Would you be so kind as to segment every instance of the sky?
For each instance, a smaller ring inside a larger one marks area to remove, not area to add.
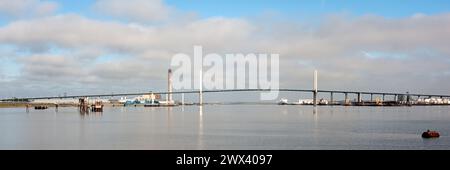
[[[152,91],[163,91],[166,87],[166,72],[169,67],[172,56],[177,53],[191,54],[194,45],[202,45],[205,51],[222,54],[229,53],[280,53],[280,88],[290,88],[311,89],[312,75],[314,69],[319,70],[319,89],[425,93],[450,94],[450,2],[446,0],[427,1],[423,0],[285,0],[86,0],[73,1],[69,0],[0,0],[0,98],[76,94],[112,93]]]

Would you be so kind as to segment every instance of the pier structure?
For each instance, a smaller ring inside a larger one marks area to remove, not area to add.
[[[80,97],[79,99],[79,103],[78,105],[80,112],[86,113],[89,112],[89,104],[88,97]]]

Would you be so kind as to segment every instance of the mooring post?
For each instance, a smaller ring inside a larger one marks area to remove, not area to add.
[[[317,70],[314,71],[314,75],[313,90],[313,102],[314,106],[317,106],[317,99],[318,89],[317,89],[318,87],[317,82],[318,84],[317,80],[318,82],[317,78],[318,74]]]

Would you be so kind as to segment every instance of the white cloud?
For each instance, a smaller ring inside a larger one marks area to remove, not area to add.
[[[75,15],[60,15],[32,20],[20,21],[14,22],[4,27],[0,28],[0,42],[5,43],[18,45],[22,47],[33,49],[37,46],[54,45],[64,48],[77,48],[85,46],[101,48],[109,48],[118,51],[144,51],[155,47],[168,49],[171,48],[178,50],[179,46],[190,47],[196,43],[219,45],[225,43],[232,43],[237,42],[247,37],[251,28],[245,20],[219,18],[202,20],[182,25],[165,26],[161,27],[148,26],[148,27],[132,25],[127,25],[114,22],[108,22],[93,20]]]
[[[283,23],[267,20],[263,23],[252,20],[219,17],[186,21],[160,25],[126,24],[120,22],[96,20],[76,15],[62,15],[12,22],[0,28],[0,45],[17,46],[18,51],[27,51],[33,54],[18,61],[24,65],[22,75],[17,81],[33,81],[66,83],[68,77],[72,82],[90,83],[99,87],[114,83],[129,88],[129,81],[137,86],[144,87],[158,79],[162,89],[165,87],[164,79],[171,55],[181,52],[191,54],[193,45],[203,45],[205,52],[232,53],[262,52],[280,53],[281,80],[283,87],[310,88],[311,71],[316,68],[320,70],[321,89],[338,89],[395,91],[409,89],[415,92],[437,92],[427,87],[443,87],[450,84],[449,74],[443,74],[450,71],[449,61],[450,51],[450,14],[441,14],[395,19],[389,19],[377,16],[368,16],[356,17],[346,16],[330,17],[320,22],[320,25],[310,26],[306,23],[293,22]],[[111,54],[118,55],[115,59],[104,61],[98,57]],[[52,48],[67,50],[68,52],[56,55],[52,54]],[[382,57],[369,57],[360,51],[372,54],[382,54]],[[403,57],[385,56],[392,54]]]
[[[37,17],[44,16],[52,14],[57,10],[58,6],[58,4],[54,2],[50,1],[40,0],[0,0],[0,14],[2,14],[4,18],[5,17],[21,18],[22,17]]]
[[[118,18],[133,22],[148,22],[159,21],[164,20],[168,18],[171,12],[171,8],[169,7],[160,0],[97,0],[94,7],[94,10]]]

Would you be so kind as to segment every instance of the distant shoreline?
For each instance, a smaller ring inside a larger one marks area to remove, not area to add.
[[[0,102],[0,109],[5,108],[24,108],[28,107],[32,108],[36,106],[58,107],[78,107],[78,104],[72,103],[63,103],[59,104],[51,103],[38,103],[16,102]],[[275,103],[265,103],[245,102],[234,102],[230,103],[206,103],[203,105],[275,105],[284,106]],[[335,105],[318,105],[318,107],[329,106],[333,106],[354,107],[409,107],[406,105],[399,105],[393,106],[385,105],[381,106],[367,105],[346,105],[348,106],[337,104],[333,104]],[[135,106],[134,105],[124,106],[124,104],[116,103],[107,103],[103,105],[106,107],[143,107],[144,105],[142,104],[138,104]],[[415,105],[410,105],[413,106],[450,106],[450,104],[413,104]],[[303,104],[286,104],[285,106],[311,106],[313,105]],[[191,104],[186,104],[185,106],[197,106],[197,104],[193,103],[189,103]],[[179,106],[183,106],[184,105],[177,105]]]

